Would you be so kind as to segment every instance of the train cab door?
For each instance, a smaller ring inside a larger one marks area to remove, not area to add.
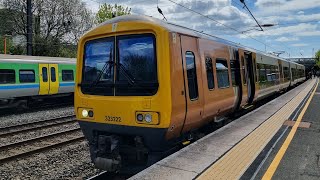
[[[57,94],[59,89],[59,80],[58,69],[58,65],[56,64],[49,64],[50,77],[49,79],[50,83],[50,87],[49,94]]]
[[[48,68],[49,70],[49,65],[47,64],[39,64],[39,95],[47,95],[49,92],[50,86],[49,77]]]
[[[185,94],[186,108],[185,117],[183,125],[182,132],[187,132],[196,124],[202,124],[198,121],[202,121],[203,109],[203,103],[201,73],[201,67],[200,56],[198,50],[198,46],[196,38],[181,35],[181,50],[182,64],[184,73]]]
[[[248,97],[247,101],[250,105],[253,102],[255,94],[255,71],[254,64],[255,64],[253,59],[252,54],[251,52],[246,52],[245,50],[244,55],[245,61],[247,72],[247,83]]]

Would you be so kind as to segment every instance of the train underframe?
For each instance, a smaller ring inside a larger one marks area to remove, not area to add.
[[[105,170],[109,172],[135,173],[151,165],[173,151],[176,143],[172,141],[166,141],[165,138],[166,129],[155,128],[133,127],[115,125],[105,124],[100,124],[92,122],[79,121],[79,124],[85,136],[89,143],[91,159],[97,168]]]

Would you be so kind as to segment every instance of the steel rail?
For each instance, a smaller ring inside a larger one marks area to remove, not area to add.
[[[43,128],[47,128],[59,125],[68,124],[76,121],[75,116],[76,115],[71,115],[73,116],[68,116],[55,118],[44,120],[28,123],[20,124],[11,126],[3,127],[0,128],[0,132],[4,132],[5,133],[0,133],[0,137],[2,137],[12,135],[29,131],[38,130]],[[69,118],[73,118],[75,119],[64,121],[61,121],[65,119],[66,119]],[[56,122],[57,121],[59,122]]]
[[[74,128],[76,129],[67,130],[62,132],[54,133],[47,135],[30,139],[23,141],[18,142],[5,145],[4,145],[0,147],[0,151],[2,151],[15,148],[16,147],[24,148],[29,145],[27,144],[30,143],[43,143],[43,146],[39,145],[41,147],[33,146],[36,147],[28,151],[22,152],[24,151],[15,150],[13,150],[18,152],[15,154],[3,157],[0,157],[0,164],[4,162],[11,161],[15,159],[23,157],[37,153],[42,152],[49,149],[69,144],[77,141],[84,140],[84,136],[79,136],[75,137],[71,135],[70,134],[71,138],[65,138],[68,140],[64,140],[60,142],[56,143],[40,142],[47,139],[56,138],[60,137],[62,135],[66,135],[69,133],[71,134],[78,131],[80,132],[80,128]]]

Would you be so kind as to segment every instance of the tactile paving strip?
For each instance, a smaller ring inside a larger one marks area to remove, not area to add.
[[[231,150],[215,163],[200,175],[197,179],[239,179],[263,149],[284,123],[294,111],[303,100],[310,91],[317,80],[313,80],[306,88],[293,99],[261,125],[254,131],[234,147]]]

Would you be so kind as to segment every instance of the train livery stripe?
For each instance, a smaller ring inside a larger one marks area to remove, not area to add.
[[[0,90],[4,90],[17,89],[22,89],[35,88],[39,88],[39,84],[21,84],[17,85],[2,85],[0,86]],[[74,86],[75,84],[74,82],[71,82],[67,83],[60,83],[59,86],[62,87],[70,86]]]
[[[59,85],[60,87],[69,86],[74,86],[76,84],[73,82],[70,82],[66,83],[60,83]]]
[[[39,84],[21,84],[17,85],[2,85],[0,86],[0,90],[4,90],[17,89],[22,89],[35,88],[39,88]]]

